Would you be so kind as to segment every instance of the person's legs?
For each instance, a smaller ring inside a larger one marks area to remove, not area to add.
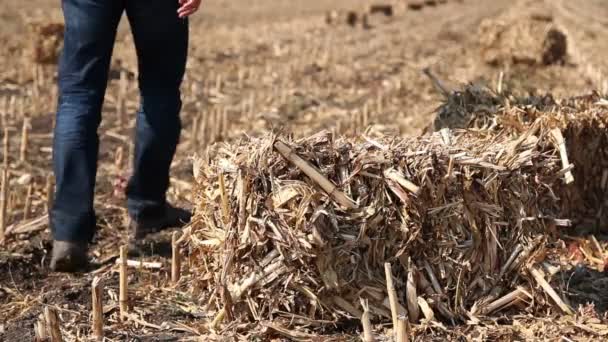
[[[89,0],[61,0],[65,21],[65,35],[63,52],[60,59],[58,72],[59,96],[53,147],[53,158],[56,187],[54,204],[50,211],[50,219],[54,240],[81,245],[84,250],[94,235],[95,221],[93,203],[99,140],[97,131],[101,118],[101,108],[106,88],[109,66],[117,28],[124,6],[123,1]]]
[[[139,68],[139,84],[141,96],[141,106],[137,115],[134,169],[127,188],[128,208],[133,221],[140,222],[151,218],[164,220],[167,213],[166,192],[169,185],[169,170],[179,139],[181,127],[180,116],[181,104],[180,86],[184,75],[187,57],[188,41],[188,23],[186,19],[179,19],[177,15],[178,1],[154,0],[131,0],[126,2],[126,11],[132,30],[137,51]],[[173,223],[163,221],[162,225]]]

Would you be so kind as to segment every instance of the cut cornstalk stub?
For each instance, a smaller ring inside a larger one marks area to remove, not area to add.
[[[1,183],[0,188],[0,242],[4,241],[8,217],[7,218],[8,213],[7,209],[8,203],[9,197],[8,199],[9,187],[9,173],[7,169],[3,169],[1,173],[0,178]]]
[[[104,328],[103,305],[103,287],[101,281],[99,277],[95,277],[92,282],[91,290],[92,292],[92,332],[93,338],[99,341],[103,340],[104,334],[103,330]]]
[[[3,147],[3,166],[6,170],[8,167],[8,163],[9,163],[8,159],[9,153],[9,131],[7,127],[4,128]]]
[[[181,254],[179,248],[178,236],[179,232],[174,232],[172,236],[172,257],[171,278],[171,282],[176,283],[179,281],[181,274],[180,275],[181,269]]]
[[[49,307],[45,307],[44,311],[44,315],[45,323],[47,331],[47,336],[50,336],[50,342],[62,342],[63,340],[61,332],[58,318],[55,309]]]
[[[374,342],[374,338],[372,333],[372,329],[370,319],[370,315],[369,306],[366,300],[360,299],[362,307],[363,307],[363,313],[361,317],[361,321],[363,330],[363,341],[366,342]]]
[[[29,118],[24,118],[23,121],[21,140],[20,151],[20,160],[21,162],[25,162],[27,158],[27,150],[29,138],[29,122],[30,122]]]
[[[46,179],[45,191],[47,198],[47,212],[52,209],[54,200],[54,184],[53,177],[52,175],[48,175]]]
[[[408,319],[407,317],[399,317],[398,319],[398,323],[396,329],[396,341],[399,342],[409,342],[409,337],[408,328],[409,324]]]
[[[127,320],[128,316],[128,274],[127,251],[127,246],[120,246],[120,268],[119,291],[119,301],[120,317],[123,321]]]
[[[26,221],[29,217],[29,213],[31,209],[31,207],[32,197],[34,184],[30,183],[28,186],[24,205],[23,214],[23,221]]]

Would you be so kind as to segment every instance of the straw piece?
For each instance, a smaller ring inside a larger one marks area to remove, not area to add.
[[[401,185],[404,188],[414,194],[418,194],[420,192],[420,188],[418,186],[404,178],[397,170],[393,169],[388,169],[384,171],[384,175],[385,177],[394,181]]]
[[[558,147],[562,164],[563,169],[570,169],[570,164],[568,160],[568,155],[566,147],[566,143],[564,138],[560,129],[556,128],[551,129],[551,134],[554,139]],[[574,177],[571,171],[567,171],[564,175],[564,180],[565,184],[570,184],[574,181]]]
[[[181,258],[180,247],[178,242],[179,238],[179,232],[173,232],[172,237],[172,255],[171,276],[171,280],[174,284],[178,283],[181,276]]]
[[[506,262],[503,265],[499,273],[499,278],[502,278],[505,274],[510,268],[514,262],[523,250],[523,246],[521,244],[517,244],[517,245]]]
[[[37,218],[31,219],[26,221],[13,224],[7,227],[5,233],[6,238],[11,235],[27,234],[37,232],[46,228],[48,224],[48,219],[49,217],[47,213]]]
[[[436,77],[432,71],[428,68],[424,68],[422,71],[431,81],[435,87],[445,98],[449,98],[451,92],[438,77]]]
[[[420,311],[419,311],[417,290],[416,287],[414,271],[411,265],[411,260],[408,264],[411,266],[408,268],[406,284],[406,292],[408,312],[408,316],[411,323],[418,323]]]
[[[129,267],[137,268],[154,269],[161,269],[164,265],[160,262],[148,262],[136,260],[126,260],[126,266]],[[120,266],[122,263],[122,262],[121,258],[117,259],[115,263]]]
[[[334,296],[332,299],[333,303],[342,310],[343,310],[353,317],[362,317],[363,313],[354,306],[354,305],[347,301],[343,298],[339,296]]]
[[[551,286],[545,279],[542,273],[537,269],[533,267],[529,269],[530,273],[541,287],[552,299],[565,314],[572,315],[574,314],[573,310],[566,304],[563,301],[560,297]]]
[[[23,221],[25,221],[29,218],[29,214],[31,210],[32,195],[33,193],[34,184],[30,183],[28,186],[26,195],[25,200],[23,212]]]
[[[504,72],[500,70],[497,82],[496,91],[499,95],[503,93],[503,88]]]
[[[0,188],[0,243],[4,242],[6,230],[7,230],[8,213],[7,210],[8,203],[9,197],[8,199],[9,179],[9,173],[7,169],[3,169],[1,173],[0,179],[1,183]]]
[[[438,280],[435,275],[432,268],[426,259],[423,262],[425,270],[431,281],[433,288],[437,294],[443,294],[443,292]]]
[[[234,291],[231,291],[231,295],[233,299],[239,299],[245,291],[246,291],[251,287],[274,272],[276,272],[284,265],[282,257],[279,257],[270,264],[264,268],[261,272],[254,272],[239,285],[235,287]]]
[[[357,208],[357,204],[352,199],[348,198],[345,194],[338,190],[336,186],[331,181],[326,178],[314,167],[301,158],[285,144],[282,142],[278,141],[273,145],[281,155],[295,165],[314,181],[329,195],[340,204],[345,207],[351,209]]]
[[[431,321],[435,320],[435,316],[434,312],[428,303],[423,297],[419,296],[417,300],[418,305],[423,313],[424,316],[427,321]]]
[[[123,165],[124,161],[124,150],[123,146],[119,146],[116,151],[115,158],[115,166],[117,170],[122,170]]]
[[[501,297],[490,303],[480,311],[486,315],[492,313],[497,310],[505,308],[514,304],[520,301],[532,300],[533,296],[524,288],[518,287],[517,289]]]
[[[398,302],[396,293],[393,282],[391,267],[391,263],[385,263],[384,266],[385,270],[386,284],[389,300],[390,306],[393,325],[393,330],[394,328],[396,333],[396,330],[398,322]]]
[[[29,133],[30,119],[26,117],[24,117],[22,127],[22,131],[20,149],[20,160],[21,162],[25,162],[27,158],[27,152],[29,137]]]

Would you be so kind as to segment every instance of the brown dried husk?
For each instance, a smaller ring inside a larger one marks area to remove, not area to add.
[[[407,308],[406,277],[408,271],[413,272],[418,295],[429,303],[436,317],[447,322],[463,322],[484,315],[488,303],[522,286],[534,288],[525,275],[528,262],[543,245],[548,233],[560,218],[560,204],[552,189],[561,181],[559,155],[543,126],[522,139],[507,132],[476,130],[437,133],[413,138],[385,137],[381,138],[335,139],[325,132],[295,142],[274,136],[246,139],[232,145],[218,145],[204,158],[195,159],[195,176],[197,183],[196,213],[188,240],[198,267],[209,275],[200,280],[208,291],[202,296],[221,311],[220,317],[243,322],[278,320],[289,326],[306,326],[318,332],[338,328],[350,318],[359,318],[361,314],[360,298],[368,300],[374,320],[390,320],[383,263],[391,262],[399,302]],[[279,139],[288,144],[293,151],[338,186],[332,195],[320,190],[317,184],[272,147]],[[357,202],[357,209],[347,209],[331,199],[338,191]],[[507,261],[513,255],[517,256],[508,268]],[[412,183],[420,189],[404,186]],[[538,305],[531,311],[547,307]]]

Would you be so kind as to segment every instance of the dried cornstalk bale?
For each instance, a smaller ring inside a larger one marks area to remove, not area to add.
[[[230,144],[217,144],[209,149],[209,159],[196,161],[196,214],[186,240],[194,256],[192,268],[211,273],[200,287],[210,289],[202,295],[206,301],[223,303],[220,289],[225,287],[230,295],[230,316],[226,308],[215,313],[217,325],[231,321],[249,322],[268,319],[294,326],[307,325],[311,331],[320,326],[310,322],[333,323],[338,328],[350,318],[359,319],[364,311],[361,300],[369,304],[369,311],[374,320],[388,322],[392,317],[388,309],[384,264],[393,263],[396,299],[409,298],[409,310],[419,316],[418,302],[426,317],[442,321],[469,321],[471,313],[483,308],[487,285],[482,282],[491,279],[498,299],[519,287],[536,288],[525,275],[525,261],[516,261],[502,273],[501,267],[510,260],[516,249],[525,248],[531,254],[542,246],[536,237],[543,236],[560,216],[560,203],[552,191],[559,186],[562,168],[557,148],[543,126],[529,126],[522,138],[498,131],[454,131],[448,145],[442,133],[408,138],[392,137],[337,139],[325,132],[295,141],[274,136],[250,138]],[[248,314],[252,299],[256,302],[255,315]],[[433,290],[426,277],[432,274]],[[349,201],[342,201],[347,193]]]

